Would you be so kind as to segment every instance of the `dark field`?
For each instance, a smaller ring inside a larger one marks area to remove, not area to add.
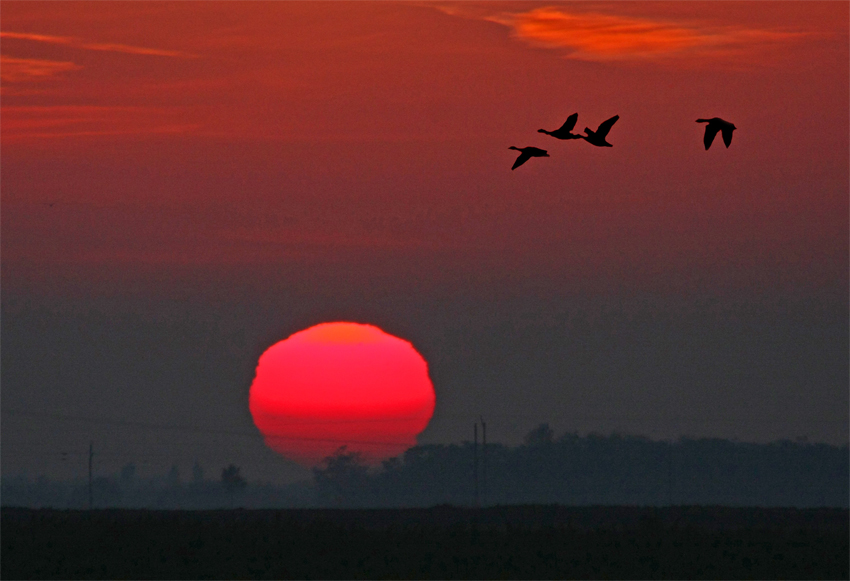
[[[565,578],[848,579],[850,558],[850,521],[847,509],[812,509],[689,507],[656,508],[612,507],[508,506],[476,510],[444,506],[429,509],[168,511],[126,510],[67,511],[2,508],[2,578],[129,578],[148,579],[217,578],[531,578],[538,579]]]

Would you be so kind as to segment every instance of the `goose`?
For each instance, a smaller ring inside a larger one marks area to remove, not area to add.
[[[619,115],[618,114],[600,124],[595,132],[586,127],[583,131],[588,135],[579,136],[591,144],[598,147],[612,147],[612,144],[608,143],[605,138],[613,125],[619,119]]]
[[[726,147],[730,146],[734,130],[737,129],[735,125],[718,117],[714,117],[709,119],[697,119],[696,122],[701,123],[707,123],[703,140],[706,151],[708,150],[718,132],[722,132],[722,137]]]
[[[534,147],[529,147],[519,148],[512,146],[508,148],[510,149],[522,152],[521,153],[514,163],[511,169],[513,170],[520,166],[533,157],[549,157],[547,151]]]
[[[558,129],[552,131],[548,131],[544,129],[539,129],[538,132],[546,134],[562,140],[580,139],[583,136],[571,133],[577,122],[578,113],[574,113],[568,117],[564,124]]]

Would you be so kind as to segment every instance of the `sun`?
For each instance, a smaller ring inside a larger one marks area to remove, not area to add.
[[[317,464],[343,446],[362,455],[366,462],[373,463],[399,454],[416,444],[416,436],[428,425],[435,407],[435,394],[425,361],[409,342],[386,333],[375,326],[348,322],[334,322],[319,324],[294,334],[268,348],[260,357],[249,395],[249,407],[254,421],[269,447],[288,458],[310,466]]]

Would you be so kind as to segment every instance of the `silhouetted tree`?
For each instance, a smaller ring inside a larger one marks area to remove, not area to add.
[[[195,484],[200,484],[203,480],[204,473],[203,469],[196,460],[192,468],[192,482]]]
[[[94,478],[92,483],[93,493],[96,505],[103,507],[106,506],[113,506],[119,502],[121,498],[121,489],[119,483],[113,478],[102,476]]]
[[[230,503],[232,508],[234,503],[233,501],[235,492],[240,491],[245,488],[247,484],[243,477],[240,474],[240,468],[232,464],[222,470],[221,480],[224,487],[230,495]]]
[[[347,452],[347,446],[341,446],[334,455],[326,457],[322,463],[324,467],[317,467],[313,469],[316,488],[319,496],[338,506],[345,501],[354,501],[364,490],[368,473],[368,468],[363,461],[361,454],[357,452]]]
[[[398,457],[393,457],[382,461],[382,467],[385,472],[395,472],[401,469],[402,465],[401,459]]]
[[[538,446],[550,444],[553,442],[554,434],[548,423],[541,423],[540,425],[533,429],[525,436],[524,441],[525,445],[530,446]]]
[[[126,487],[130,485],[135,477],[136,467],[134,463],[128,463],[121,468],[119,477],[121,485]]]
[[[178,486],[180,482],[180,478],[179,469],[176,464],[172,465],[168,473],[167,478],[168,485],[172,487]]]

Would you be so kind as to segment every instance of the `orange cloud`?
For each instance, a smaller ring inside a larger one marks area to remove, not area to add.
[[[58,36],[39,34],[2,31],[0,34],[0,38],[5,38],[64,45],[87,50],[106,51],[142,55],[189,58],[194,58],[196,55],[180,51],[159,49],[112,43],[87,42],[74,37]]]
[[[38,138],[143,134],[183,133],[196,131],[201,125],[196,121],[188,121],[186,109],[162,107],[133,107],[89,105],[85,106],[9,106],[9,98],[35,95],[67,95],[70,83],[62,83],[63,87],[49,86],[40,82],[59,79],[65,73],[85,69],[82,65],[64,59],[26,58],[1,54],[0,59],[0,77],[4,99],[2,136],[5,141]],[[114,43],[89,42],[72,36],[0,31],[5,50],[15,41],[16,50],[26,50],[25,43],[37,43],[93,51],[171,58],[195,58],[191,53]]]
[[[595,13],[570,12],[559,7],[541,7],[527,12],[477,16],[483,19],[509,27],[514,37],[538,46],[557,49],[567,49],[566,58],[589,61],[642,60],[683,57],[707,57],[730,56],[774,43],[795,40],[808,35],[801,32],[774,31],[732,26],[712,26],[700,23],[682,23],[646,18]],[[449,14],[457,14],[457,7],[442,10]]]
[[[28,81],[38,81],[50,79],[63,72],[81,69],[82,67],[68,61],[58,61],[38,59],[18,58],[0,55],[0,81],[14,83]]]

